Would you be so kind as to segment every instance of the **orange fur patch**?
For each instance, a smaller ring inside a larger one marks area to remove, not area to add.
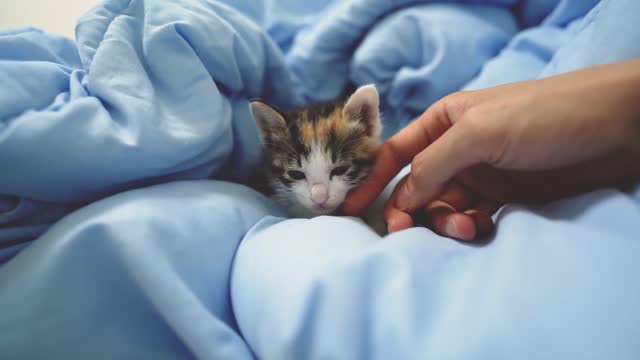
[[[352,133],[362,131],[362,126],[357,120],[349,119],[343,110],[343,106],[337,106],[327,117],[319,118],[314,121],[309,118],[310,114],[304,110],[298,114],[297,124],[300,136],[300,140],[306,148],[311,148],[314,143],[320,145],[327,144],[331,139],[332,133],[337,138],[346,138]],[[355,152],[357,158],[369,158],[376,150],[380,144],[378,139],[362,136],[356,143],[350,145],[351,150]]]
[[[300,128],[301,142],[307,146],[310,147],[315,137],[315,130],[311,122],[301,122],[300,124]]]

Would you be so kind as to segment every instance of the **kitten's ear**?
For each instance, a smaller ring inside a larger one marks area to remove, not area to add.
[[[259,131],[261,139],[263,143],[278,140],[282,140],[288,133],[286,122],[282,115],[275,109],[269,105],[259,100],[251,100],[250,105],[251,111]]]
[[[349,97],[343,110],[343,116],[352,120],[362,122],[364,125],[367,136],[378,138],[381,136],[382,128],[379,111],[379,96],[375,85],[371,84],[369,85],[361,86]]]

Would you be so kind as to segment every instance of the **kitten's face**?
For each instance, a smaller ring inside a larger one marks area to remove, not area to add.
[[[381,127],[378,108],[378,94],[374,86],[368,85],[358,89],[345,104],[326,104],[300,108],[289,113],[282,114],[272,107],[260,101],[253,101],[250,106],[259,129],[265,155],[268,178],[276,200],[284,204],[294,216],[308,217],[331,213],[340,206],[349,190],[362,182],[367,175],[374,159],[374,154],[380,143]]]

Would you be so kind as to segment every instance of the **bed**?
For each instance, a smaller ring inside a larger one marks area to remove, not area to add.
[[[535,0],[419,1],[397,0],[301,1],[107,0],[78,19],[75,40],[28,28],[0,30],[0,359],[79,358],[106,359],[441,359],[640,358],[640,235],[640,189],[605,189],[541,206],[509,203],[496,214],[497,230],[482,246],[447,240],[419,226],[381,238],[358,217],[324,216],[311,219],[288,219],[284,208],[245,185],[261,154],[247,99],[259,97],[283,107],[336,97],[348,83],[378,85],[387,138],[447,93],[542,77],[581,68],[640,56],[639,2],[632,0]]]

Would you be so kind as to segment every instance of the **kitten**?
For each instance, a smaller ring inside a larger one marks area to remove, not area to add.
[[[263,171],[265,188],[261,189],[287,208],[292,217],[310,217],[334,213],[342,203],[348,191],[360,183],[366,178],[373,163],[375,152],[380,145],[382,128],[379,111],[379,95],[374,85],[366,85],[357,89],[344,104],[339,102],[317,104],[298,108],[284,113],[264,102],[257,100],[251,102],[251,110],[257,125],[263,149]]]

